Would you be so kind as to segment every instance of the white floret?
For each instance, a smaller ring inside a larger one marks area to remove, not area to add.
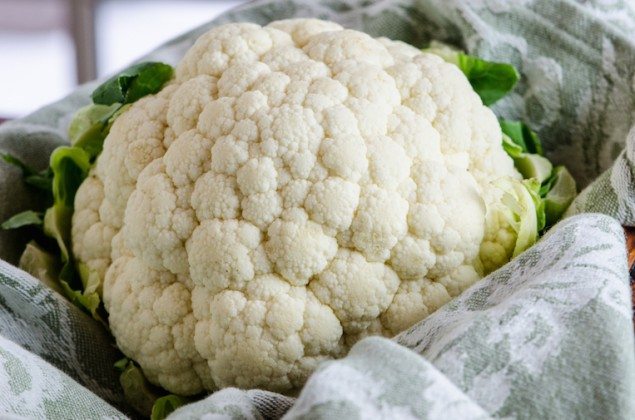
[[[364,330],[388,308],[392,301],[399,284],[399,277],[388,267],[381,263],[375,263],[369,262],[358,252],[341,249],[326,269],[324,269],[310,285],[310,288],[321,302],[332,309],[340,321],[346,333],[356,333]]]

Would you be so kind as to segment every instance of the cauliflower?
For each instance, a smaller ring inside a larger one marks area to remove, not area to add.
[[[494,180],[504,177],[521,178],[501,145],[501,126],[456,66],[401,42],[379,39],[320,20],[300,19],[274,22],[264,27],[246,23],[221,25],[202,35],[176,68],[176,76],[162,91],[133,103],[114,123],[94,168],[76,193],[71,238],[76,260],[101,282],[111,330],[122,352],[139,363],[150,382],[180,395],[191,395],[229,386],[291,392],[301,386],[319,362],[343,355],[354,342],[370,334],[394,335],[422,319],[483,276],[485,255],[488,271],[509,259],[508,224],[485,222]],[[481,243],[501,254],[490,258]]]

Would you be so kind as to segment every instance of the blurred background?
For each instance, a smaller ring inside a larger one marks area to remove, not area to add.
[[[167,40],[212,19],[223,12],[246,1],[244,0],[0,0],[0,121],[20,117],[67,94],[79,83],[110,74]]]

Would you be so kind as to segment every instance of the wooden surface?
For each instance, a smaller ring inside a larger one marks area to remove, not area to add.
[[[635,228],[629,227],[625,227],[626,238],[627,242],[628,258],[628,264],[630,275],[630,282],[632,293],[632,303],[634,318],[635,322]]]
[[[71,16],[70,30],[75,48],[76,56],[76,72],[77,82],[81,84],[94,79],[97,75],[96,66],[96,45],[95,22],[95,14],[96,0],[69,0]]]

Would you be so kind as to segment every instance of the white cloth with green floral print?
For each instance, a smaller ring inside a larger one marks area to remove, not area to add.
[[[316,17],[337,21],[345,26],[423,46],[433,38],[451,43],[485,59],[514,63],[524,77],[514,92],[493,107],[500,117],[523,120],[538,131],[550,160],[567,165],[581,186],[587,187],[570,208],[567,219],[556,226],[535,246],[421,322],[391,340],[371,337],[358,343],[344,359],[321,364],[296,399],[263,391],[226,389],[174,411],[173,419],[225,418],[468,418],[635,418],[635,349],[622,224],[635,226],[635,130],[629,132],[635,121],[635,5],[625,0],[377,0],[282,1],[260,0],[239,8],[164,45],[144,58],[175,63],[198,35],[214,25],[230,21],[266,22],[289,17]],[[0,232],[0,296],[0,415],[31,418],[124,418],[135,415],[125,402],[113,366],[118,354],[104,328],[32,277],[14,267],[25,240],[15,232]],[[45,168],[52,148],[65,142],[65,131],[73,111],[87,103],[93,84],[23,119],[0,125],[0,152],[10,152],[35,167]],[[24,187],[15,168],[0,163],[0,219],[37,204],[37,197]]]

